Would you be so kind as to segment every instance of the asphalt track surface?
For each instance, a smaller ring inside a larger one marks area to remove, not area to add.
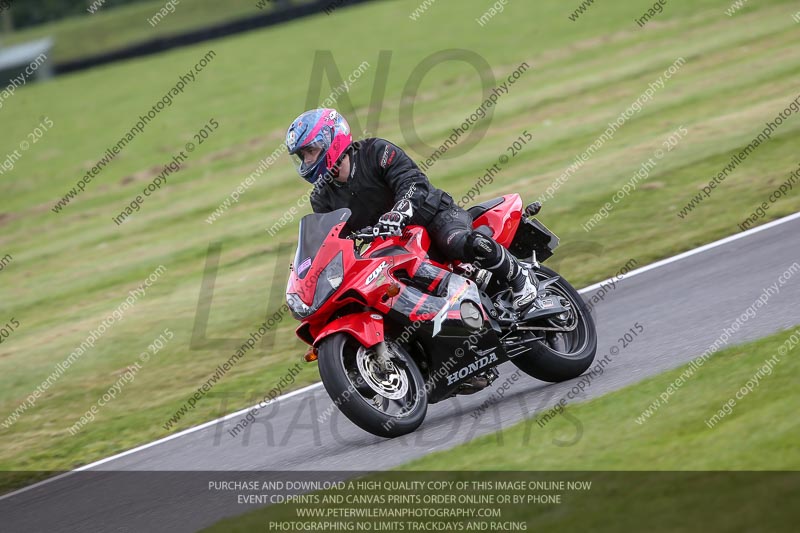
[[[323,423],[316,421],[332,403],[319,383],[283,396],[260,412],[255,422],[234,438],[228,432],[244,415],[240,412],[92,464],[0,498],[0,529],[7,531],[195,531],[221,519],[251,510],[253,506],[237,504],[235,495],[208,490],[208,481],[247,478],[263,480],[292,477],[291,471],[305,471],[315,479],[352,477],[355,471],[386,470],[434,451],[447,449],[526,419],[565,397],[582,378],[558,384],[544,383],[523,375],[502,398],[476,418],[471,414],[492,395],[492,389],[430,406],[426,420],[417,432],[394,440],[381,439],[358,429],[337,411]],[[800,263],[800,213],[642,268],[623,277],[595,308],[599,340],[597,358],[610,356],[605,371],[568,402],[584,401],[693,360],[710,346],[795,262]],[[751,340],[800,324],[800,272],[795,273],[730,337],[726,347]],[[645,330],[625,349],[618,340],[638,322]],[[516,368],[507,362],[493,387],[499,386]],[[581,291],[587,301],[603,289],[598,283]],[[537,425],[530,424],[529,445],[536,446]]]

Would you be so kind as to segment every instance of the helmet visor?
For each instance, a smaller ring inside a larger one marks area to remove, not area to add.
[[[328,148],[327,144],[320,140],[315,140],[300,148],[296,151],[292,159],[298,173],[303,177],[308,177],[317,167],[321,161],[325,158]]]

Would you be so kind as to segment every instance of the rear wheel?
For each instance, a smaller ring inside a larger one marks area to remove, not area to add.
[[[562,331],[540,330],[533,332],[544,339],[532,342],[532,351],[512,359],[514,364],[528,374],[543,381],[558,382],[565,381],[580,376],[593,362],[597,347],[597,340],[595,324],[582,297],[572,285],[554,271],[541,265],[535,273],[539,282],[556,277],[560,278],[545,288],[546,295],[558,298],[568,311],[565,316],[548,320],[542,327],[566,330]]]
[[[427,409],[427,396],[422,375],[412,358],[398,343],[386,341],[388,360],[383,364],[375,346],[366,348],[348,334],[338,333],[325,338],[319,346],[319,369],[323,384],[334,403],[345,416],[362,429],[378,436],[390,438],[413,432],[423,422]]]

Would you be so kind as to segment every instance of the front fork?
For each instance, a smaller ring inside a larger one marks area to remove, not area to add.
[[[376,360],[383,370],[385,371],[389,368],[388,364],[390,360],[389,350],[385,341],[381,341],[374,346],[377,355]]]

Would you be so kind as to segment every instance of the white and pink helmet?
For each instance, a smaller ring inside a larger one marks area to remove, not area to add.
[[[323,176],[339,163],[341,158],[352,143],[352,137],[349,125],[342,115],[332,108],[320,108],[304,112],[294,120],[287,131],[286,140],[287,149],[295,164],[299,175],[312,184]],[[306,164],[299,150],[311,146],[315,146],[321,149],[317,159],[313,162]]]

